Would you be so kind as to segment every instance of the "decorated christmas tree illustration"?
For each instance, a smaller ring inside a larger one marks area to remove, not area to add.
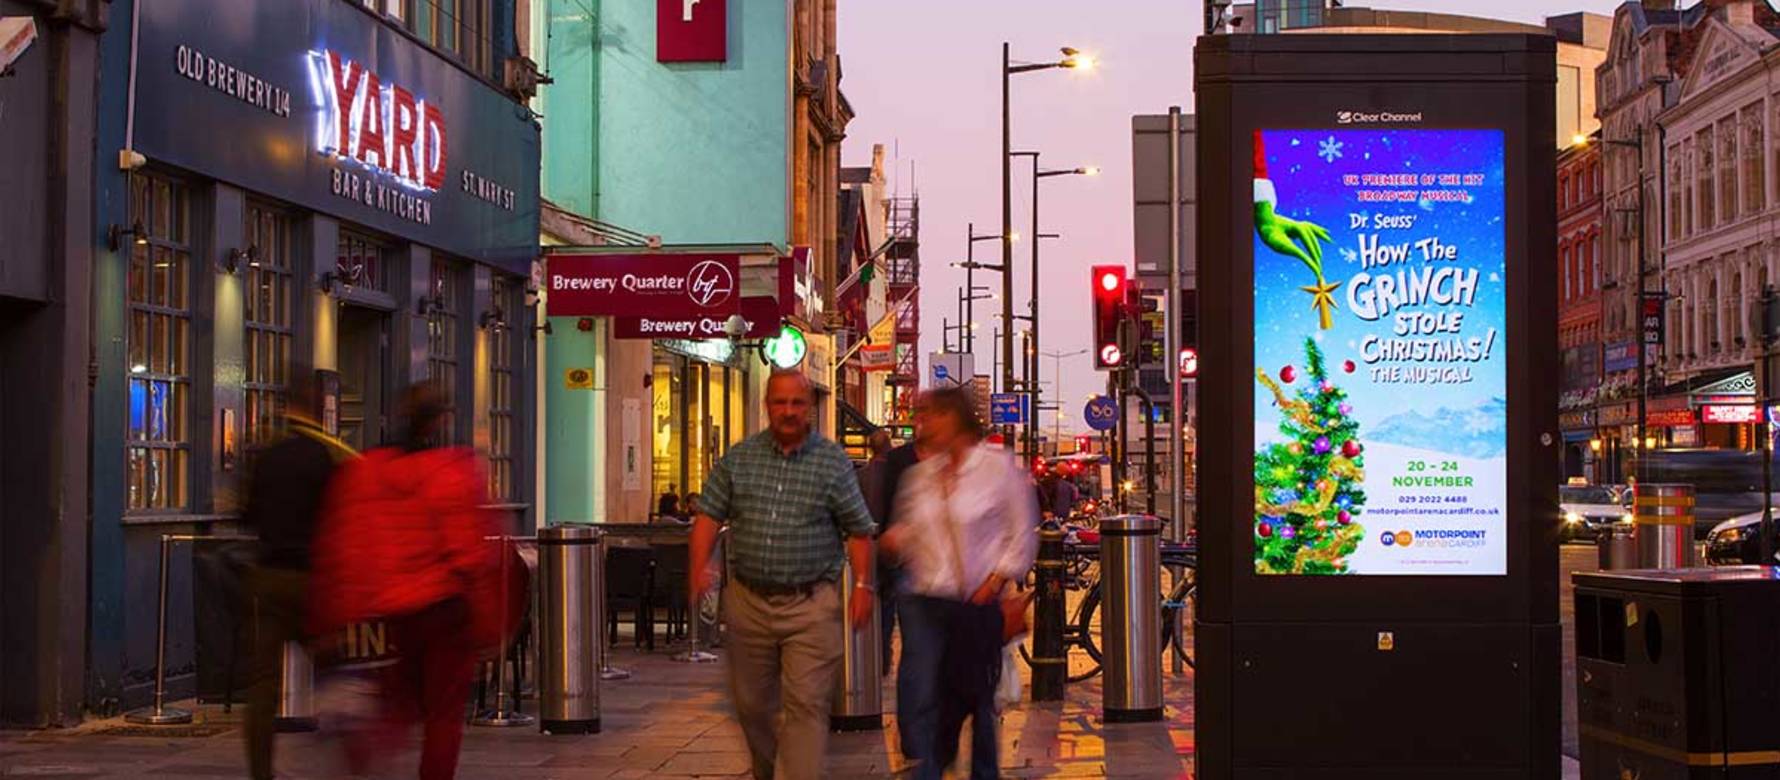
[[[1359,520],[1366,498],[1362,488],[1364,457],[1358,429],[1345,391],[1330,381],[1322,350],[1313,339],[1305,339],[1306,370],[1301,378],[1293,365],[1281,368],[1277,381],[1259,368],[1256,378],[1272,395],[1281,415],[1278,429],[1286,440],[1266,446],[1255,458],[1255,550],[1257,574],[1336,574],[1348,572],[1348,559],[1357,549],[1365,533]],[[1352,374],[1355,364],[1346,360],[1342,370]],[[1281,384],[1294,386],[1289,395]]]

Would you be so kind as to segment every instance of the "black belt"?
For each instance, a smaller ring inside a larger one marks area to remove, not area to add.
[[[786,596],[810,596],[819,586],[831,584],[832,580],[820,579],[794,585],[760,582],[737,576],[736,580],[750,590],[760,595],[781,597]]]

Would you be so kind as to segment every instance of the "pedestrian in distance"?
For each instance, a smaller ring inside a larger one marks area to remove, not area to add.
[[[325,432],[311,414],[316,405],[313,371],[296,368],[282,411],[285,428],[280,437],[255,453],[241,522],[257,536],[255,562],[245,575],[247,597],[252,601],[250,641],[252,673],[244,731],[250,777],[257,779],[274,777],[274,738],[280,663],[286,642],[304,641],[312,562],[311,549],[329,484],[338,464],[357,456],[349,446]]]
[[[879,530],[880,537],[892,527],[895,521],[894,500],[904,475],[920,458],[914,441],[888,449],[868,463],[866,496]],[[896,597],[900,588],[901,574],[899,562],[880,547],[877,559],[877,592],[880,612],[882,676],[890,675],[896,622]],[[887,433],[879,431],[886,445],[890,443]]]
[[[731,698],[751,755],[755,780],[813,780],[823,775],[831,706],[843,650],[843,630],[866,622],[873,607],[872,561],[874,525],[847,453],[839,444],[811,431],[814,390],[802,373],[776,370],[767,381],[765,401],[770,427],[737,443],[715,466],[705,481],[691,535],[689,589],[696,599],[712,585],[707,565],[721,525],[729,526],[730,585],[724,599]],[[842,616],[842,587],[851,589],[851,615]],[[840,583],[844,561],[857,574],[852,582]]]
[[[418,776],[424,780],[441,780],[455,776],[473,670],[479,654],[495,647],[510,627],[500,625],[499,600],[505,596],[498,572],[498,546],[486,539],[499,531],[492,517],[481,509],[486,484],[471,449],[444,445],[448,432],[443,424],[447,410],[435,390],[415,384],[402,399],[401,416],[406,425],[397,445],[375,449],[340,470],[315,547],[315,594],[312,627],[323,635],[352,624],[381,618],[386,624],[400,660],[383,670],[380,682],[382,713],[379,725],[347,750],[355,773],[364,774],[371,759],[399,740],[417,718],[424,730]]]
[[[680,501],[675,484],[669,484],[666,491],[658,498],[657,509],[656,513],[659,519],[664,521],[681,516]]]
[[[963,722],[972,719],[970,778],[981,780],[1000,776],[995,693],[1002,667],[1004,590],[1023,579],[1037,553],[1035,490],[1025,469],[1005,449],[983,445],[984,428],[968,392],[948,387],[926,393],[917,410],[919,437],[931,455],[910,469],[895,499],[896,525],[882,537],[882,545],[903,562],[903,583],[898,602],[903,641],[897,684],[898,718],[904,756],[916,763],[913,776],[921,780],[939,780],[956,760]]]

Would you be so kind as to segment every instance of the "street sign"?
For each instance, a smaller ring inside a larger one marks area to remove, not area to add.
[[[1084,405],[1083,416],[1084,420],[1091,429],[1099,431],[1105,431],[1113,429],[1117,423],[1119,413],[1117,403],[1110,397],[1102,395],[1091,399]]]
[[[1024,424],[1026,420],[1026,414],[1029,396],[1019,393],[995,393],[991,395],[990,414],[990,422],[994,425]]]
[[[961,386],[970,384],[975,373],[974,357],[971,353],[951,352],[931,352],[928,359],[930,379],[928,384],[933,387]]]
[[[1179,373],[1182,378],[1192,378],[1197,376],[1199,365],[1199,360],[1196,350],[1190,347],[1179,350]]]

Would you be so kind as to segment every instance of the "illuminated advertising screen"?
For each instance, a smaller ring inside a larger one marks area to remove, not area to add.
[[[1254,132],[1253,231],[1255,342],[1254,568],[1264,575],[1504,575],[1507,569],[1506,498],[1506,264],[1504,133],[1486,129],[1268,129]]]

